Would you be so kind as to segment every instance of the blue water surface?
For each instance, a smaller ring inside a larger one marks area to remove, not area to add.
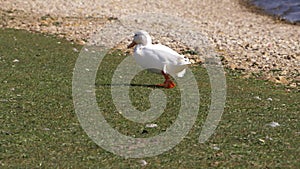
[[[273,15],[278,16],[288,21],[293,23],[298,22],[300,22],[300,0],[251,0],[252,3],[258,7],[263,9],[267,13]]]

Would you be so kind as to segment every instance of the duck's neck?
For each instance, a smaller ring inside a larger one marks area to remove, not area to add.
[[[145,39],[144,39],[142,44],[143,46],[152,45],[152,40],[150,36],[144,36]]]
[[[151,45],[152,44],[152,40],[150,36],[147,36],[147,45]]]

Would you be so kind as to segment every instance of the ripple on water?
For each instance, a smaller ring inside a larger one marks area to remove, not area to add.
[[[300,22],[300,0],[251,0],[252,3],[256,6],[263,9],[263,10],[272,15],[275,15],[281,17],[281,18],[293,23],[298,22]]]

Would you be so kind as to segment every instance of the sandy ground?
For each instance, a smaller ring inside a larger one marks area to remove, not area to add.
[[[263,78],[292,87],[300,87],[300,27],[296,25],[292,25],[281,22],[270,17],[252,12],[237,0],[208,0],[204,1],[194,0],[178,0],[156,1],[152,0],[148,1],[134,0],[127,1],[115,0],[92,0],[88,1],[80,0],[55,0],[49,1],[37,0],[33,1],[15,0],[0,0],[0,10],[1,16],[0,27],[7,27],[54,34],[82,44],[95,32],[100,28],[118,19],[130,15],[138,18],[139,14],[148,12],[158,14],[164,14],[185,20],[192,20],[196,26],[197,31],[208,38],[218,55],[223,55],[222,60],[225,66],[237,70],[241,70],[245,73],[245,78],[249,77],[253,74],[259,74]],[[160,33],[162,34],[167,31],[164,29]]]

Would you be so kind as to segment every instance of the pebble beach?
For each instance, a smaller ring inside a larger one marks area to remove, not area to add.
[[[40,0],[32,1],[10,0],[0,0],[0,15],[1,13],[0,27],[7,28],[23,29],[33,32],[38,32],[50,34],[65,38],[76,43],[85,44],[89,36],[100,28],[113,21],[125,16],[143,12],[161,13],[185,19],[193,20],[197,26],[197,31],[206,36],[209,40],[217,54],[222,57],[222,62],[224,66],[234,70],[238,70],[242,72],[244,78],[249,78],[255,76],[289,87],[296,88],[300,87],[300,26],[286,23],[260,13],[256,13],[239,0],[215,0],[199,1],[193,0],[189,1],[181,0],[153,1],[155,0],[146,1],[132,0],[128,1],[110,0],[92,1],[74,0],[60,0],[44,1]]]

